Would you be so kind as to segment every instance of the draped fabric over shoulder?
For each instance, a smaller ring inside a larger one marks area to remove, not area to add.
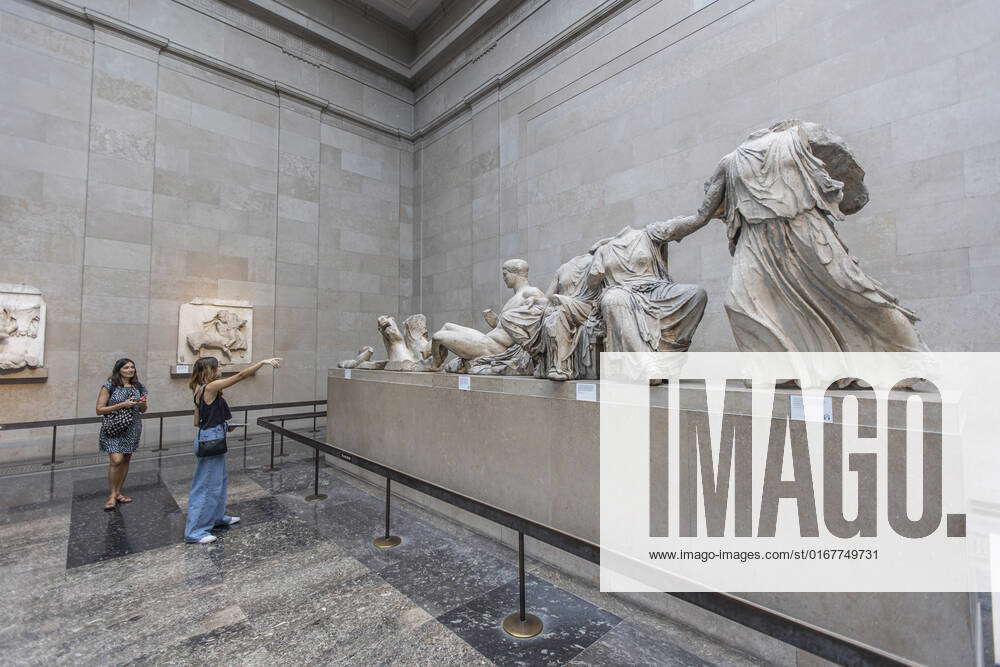
[[[804,352],[859,351],[923,351],[927,349],[912,325],[918,318],[876,281],[866,275],[841,240],[834,225],[845,218],[839,209],[843,184],[829,175],[822,161],[815,156],[796,125],[779,131],[763,130],[755,133],[720,162],[725,176],[724,214],[733,260],[730,287],[725,306],[740,351]]]

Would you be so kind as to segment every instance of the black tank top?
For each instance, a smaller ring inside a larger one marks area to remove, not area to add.
[[[202,388],[195,402],[198,407],[199,413],[199,428],[204,429],[208,429],[226,422],[232,417],[228,404],[221,393],[217,395],[214,401],[210,404],[205,403],[204,398],[204,388]]]

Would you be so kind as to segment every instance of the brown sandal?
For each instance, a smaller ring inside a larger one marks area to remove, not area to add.
[[[111,511],[116,509],[118,503],[117,499],[115,500],[111,500],[107,501],[103,507],[104,511]]]
[[[127,496],[120,494],[119,494],[117,498],[117,501],[121,503],[126,504],[133,502],[133,499]]]

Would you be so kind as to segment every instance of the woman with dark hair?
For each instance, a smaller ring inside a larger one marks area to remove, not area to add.
[[[141,436],[142,427],[139,415],[147,410],[147,391],[138,378],[135,362],[124,357],[115,362],[113,370],[106,383],[101,387],[96,406],[96,413],[103,416],[126,411],[131,413],[121,421],[128,421],[127,427],[121,432],[115,431],[107,421],[102,427],[99,438],[99,449],[109,454],[108,480],[109,484],[109,496],[104,506],[104,510],[114,510],[119,503],[130,503],[133,499],[122,494],[121,490],[128,473],[131,457],[138,447]]]
[[[253,375],[265,365],[278,369],[282,359],[274,358],[255,363],[228,378],[223,379],[218,360],[214,357],[206,357],[196,360],[189,383],[195,405],[194,424],[199,430],[194,442],[194,454],[198,454],[199,442],[206,442],[222,438],[229,428],[227,423],[231,416],[229,406],[222,394],[224,390]],[[209,544],[217,539],[210,531],[215,527],[236,524],[240,517],[225,515],[227,489],[227,472],[225,454],[218,455],[198,457],[188,500],[185,540],[190,543]]]

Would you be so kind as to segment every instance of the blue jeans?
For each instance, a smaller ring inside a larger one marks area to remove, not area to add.
[[[227,492],[227,471],[225,454],[211,457],[199,457],[192,481],[188,501],[185,540],[193,543],[210,534],[211,529],[219,525],[224,525],[229,517],[225,515]],[[199,431],[193,443],[193,451],[196,455],[199,440],[210,440],[223,437],[227,429],[224,424]]]

